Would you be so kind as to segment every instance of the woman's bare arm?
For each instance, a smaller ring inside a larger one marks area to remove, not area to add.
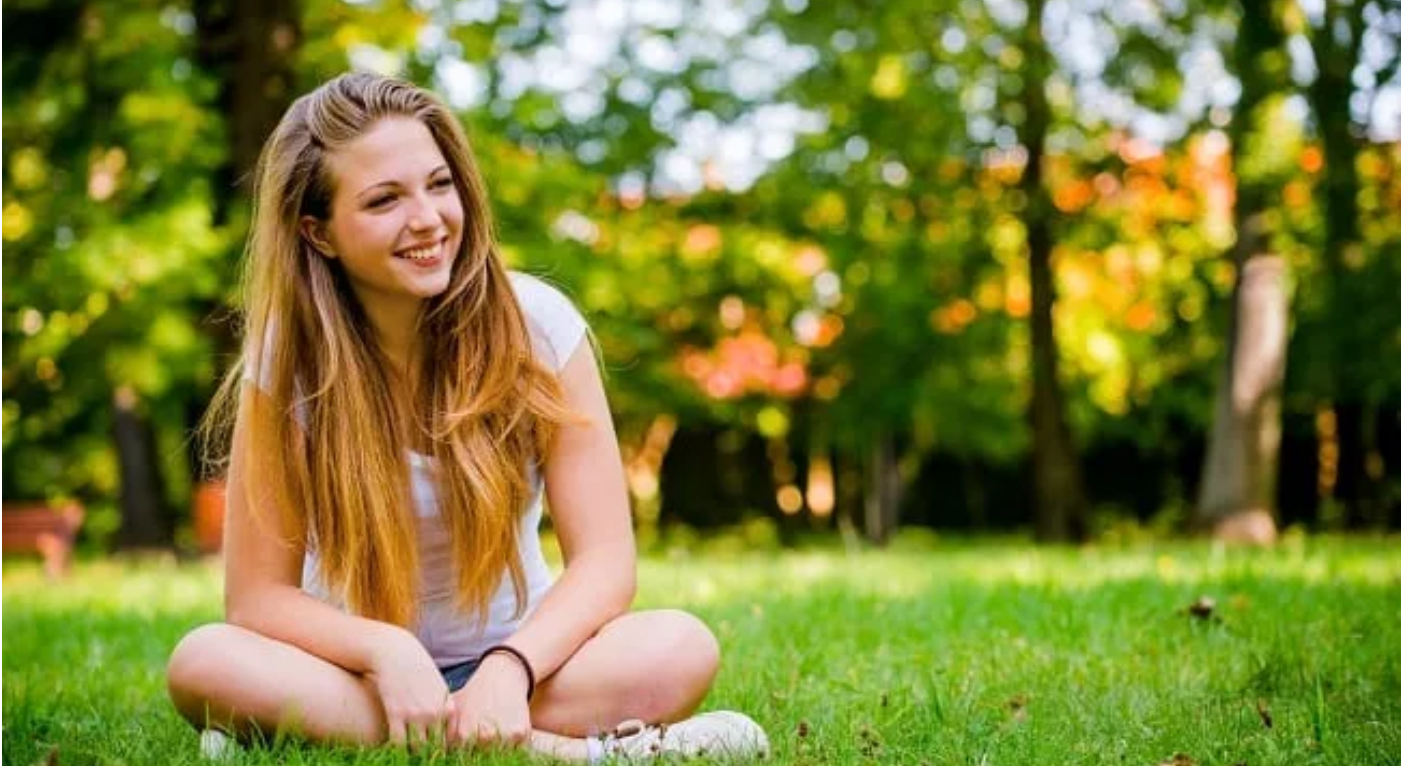
[[[305,593],[300,587],[304,546],[298,542],[297,527],[289,509],[277,507],[272,487],[278,473],[271,469],[272,454],[257,455],[254,466],[246,464],[248,429],[257,408],[273,406],[265,393],[247,384],[241,394],[229,475],[225,533],[225,605],[227,622],[296,647],[374,681],[383,705],[389,739],[399,742],[422,737],[451,714],[446,686],[427,651],[412,633],[397,626],[348,614]],[[258,503],[256,512],[249,504]]]
[[[510,638],[510,643],[529,658],[539,679],[548,677],[605,624],[629,610],[636,588],[636,551],[620,453],[602,380],[589,344],[581,343],[560,373],[567,405],[588,422],[562,426],[544,468],[544,480],[552,518],[565,558],[565,571],[525,624]]]
[[[394,626],[353,616],[313,597],[300,589],[304,548],[296,540],[298,527],[289,510],[274,506],[272,455],[263,455],[257,466],[246,464],[248,427],[257,408],[274,406],[264,392],[246,383],[241,396],[228,477],[224,548],[226,621],[294,646],[355,672],[368,672],[378,637],[394,630]],[[260,503],[256,513],[249,503]]]

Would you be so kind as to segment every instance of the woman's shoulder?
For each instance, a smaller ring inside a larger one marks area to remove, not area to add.
[[[517,271],[508,271],[508,276],[535,345],[539,351],[547,356],[551,367],[556,370],[564,366],[586,333],[587,323],[575,305],[561,288],[541,277]]]
[[[543,277],[513,270],[506,272],[518,302],[529,321],[535,321],[546,326],[562,323],[570,324],[583,321],[579,311],[572,300],[567,296],[565,290]]]
[[[529,308],[535,305],[561,302],[570,303],[569,299],[565,294],[564,289],[550,281],[545,277],[517,270],[508,270],[507,274],[510,283],[516,293],[524,308]]]

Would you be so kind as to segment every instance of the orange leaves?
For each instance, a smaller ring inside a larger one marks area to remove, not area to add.
[[[1324,162],[1323,151],[1317,146],[1308,146],[1301,152],[1300,161],[1300,165],[1302,169],[1311,174],[1317,173],[1323,168]]]
[[[845,323],[839,315],[833,314],[820,315],[815,311],[804,309],[794,318],[793,329],[796,341],[803,346],[819,348],[824,348],[830,345],[841,335],[845,328]]]
[[[720,250],[723,240],[721,229],[715,225],[707,224],[697,224],[688,229],[684,238],[681,249],[683,257],[690,262],[709,260],[715,256]]]
[[[1012,318],[1024,318],[1030,314],[1031,302],[1031,295],[1030,284],[1025,276],[1015,274],[1008,277],[1005,295],[1005,309]]]
[[[783,397],[797,396],[808,386],[808,374],[805,364],[797,358],[782,358],[777,346],[768,336],[756,329],[746,329],[735,336],[722,339],[713,350],[707,351],[691,347],[682,350],[681,363],[683,373],[698,384],[708,397],[715,399],[732,399],[751,393],[767,393]]]
[[[1125,314],[1125,324],[1128,328],[1137,332],[1147,331],[1153,324],[1157,317],[1157,312],[1154,306],[1144,301],[1139,301],[1132,305]]]
[[[1308,206],[1311,200],[1311,191],[1309,185],[1301,179],[1296,179],[1285,184],[1282,190],[1283,200],[1288,207],[1294,210],[1299,210]]]
[[[1091,184],[1083,180],[1077,180],[1060,186],[1053,194],[1053,202],[1057,209],[1064,213],[1078,213],[1090,204],[1095,198],[1094,188]]]
[[[977,317],[978,309],[967,299],[960,298],[930,313],[930,322],[933,329],[943,334],[956,334],[961,332]]]

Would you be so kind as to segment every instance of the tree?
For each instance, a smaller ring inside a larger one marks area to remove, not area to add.
[[[194,0],[193,9],[197,30],[197,54],[199,63],[218,83],[216,103],[225,118],[228,152],[213,173],[214,186],[219,192],[215,222],[221,225],[227,220],[230,206],[247,199],[251,179],[262,145],[295,95],[296,80],[294,64],[301,37],[300,3],[277,0]]]
[[[1056,294],[1052,255],[1054,241],[1051,222],[1054,211],[1042,174],[1048,128],[1051,118],[1046,95],[1046,80],[1052,65],[1041,30],[1045,0],[1028,0],[1022,45],[1026,57],[1024,93],[1025,116],[1021,140],[1028,154],[1020,185],[1028,200],[1026,223],[1031,296],[1031,344],[1033,361],[1031,410],[1035,505],[1037,538],[1048,542],[1081,539],[1087,534],[1086,500],[1079,462],[1065,414],[1066,409],[1058,372],[1058,354],[1053,319]]]
[[[1266,543],[1275,539],[1274,511],[1280,431],[1280,390],[1284,374],[1287,316],[1283,258],[1270,254],[1270,234],[1267,217],[1269,185],[1246,171],[1252,152],[1262,152],[1261,142],[1269,139],[1270,99],[1287,84],[1278,3],[1244,1],[1239,4],[1240,17],[1232,61],[1241,89],[1230,131],[1233,165],[1238,180],[1235,207],[1236,241],[1230,253],[1235,269],[1227,347],[1217,391],[1212,427],[1196,511],[1198,524],[1224,539]]]
[[[224,125],[225,150],[210,175],[215,194],[212,222],[226,231],[228,248],[218,264],[221,284],[235,286],[236,267],[246,234],[252,179],[261,148],[295,95],[296,79],[294,64],[301,39],[301,3],[281,0],[194,0],[193,12],[196,29],[196,57],[203,70],[217,83],[215,104]],[[211,295],[197,307],[203,318],[199,325],[207,337],[220,375],[238,354],[238,337],[230,289]],[[192,431],[202,417],[214,387],[205,386],[193,391],[186,408]],[[207,467],[202,465],[201,444],[192,438],[190,461],[192,474],[200,479],[218,479],[204,475]]]
[[[1317,365],[1323,374],[1322,393],[1334,429],[1334,482],[1324,481],[1320,489],[1326,497],[1332,495],[1342,506],[1345,524],[1353,526],[1365,521],[1380,521],[1383,512],[1375,483],[1369,481],[1367,463],[1377,449],[1374,424],[1381,397],[1369,382],[1378,379],[1370,359],[1376,354],[1379,334],[1359,317],[1354,299],[1374,277],[1363,268],[1372,257],[1360,232],[1358,162],[1367,134],[1373,96],[1355,84],[1361,76],[1374,78],[1373,88],[1384,88],[1396,73],[1398,64],[1397,29],[1399,16],[1397,2],[1326,0],[1316,22],[1306,30],[1317,72],[1307,91],[1323,153],[1323,222],[1321,298],[1326,310],[1318,337],[1324,352]],[[1367,61],[1363,55],[1370,11],[1376,18],[1379,41],[1389,41],[1386,61]],[[1354,103],[1364,97],[1370,102],[1362,109]]]
[[[206,350],[191,329],[190,305],[219,288],[207,267],[221,243],[209,224],[209,189],[203,182],[215,139],[203,109],[204,80],[189,63],[185,13],[164,4],[93,2],[36,6],[16,3],[5,7],[8,49],[5,61],[5,314],[23,321],[5,325],[5,458],[23,469],[4,472],[6,497],[76,496],[90,505],[88,528],[105,534],[122,526],[121,542],[135,546],[168,545],[180,482],[166,481],[181,435],[178,401],[203,371]]]

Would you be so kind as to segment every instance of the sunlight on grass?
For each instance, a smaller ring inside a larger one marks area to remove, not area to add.
[[[1402,574],[1400,558],[1376,555],[1395,543],[1382,541],[1363,543],[1295,535],[1270,552],[1228,548],[1213,544],[1177,543],[1116,548],[1042,548],[996,544],[957,542],[916,550],[846,552],[836,547],[786,552],[763,551],[719,556],[678,552],[640,560],[640,599],[647,603],[677,601],[692,605],[726,603],[752,596],[801,595],[816,586],[841,585],[855,595],[907,598],[947,583],[1040,586],[1067,591],[1093,589],[1115,582],[1142,580],[1188,586],[1226,578],[1248,578],[1317,584],[1344,582],[1375,586],[1394,585]],[[6,564],[3,583],[7,603],[42,605],[46,610],[90,605],[139,614],[217,609],[222,601],[222,565],[216,557],[178,564],[172,556],[84,561],[61,584],[48,581],[38,567],[27,563]],[[547,536],[553,568],[562,566]]]
[[[1394,762],[1399,748],[1399,555],[1396,541],[1291,537],[1269,551],[1230,549],[1194,542],[1041,549],[1015,541],[898,541],[890,550],[849,553],[834,545],[793,551],[674,548],[641,561],[638,608],[680,607],[700,615],[721,639],[725,661],[707,707],[748,710],[770,731],[777,763],[1084,764],[1159,764],[1182,752],[1203,764],[1353,764]],[[4,571],[4,743],[7,763],[40,763],[54,747],[68,754],[61,763],[194,763],[194,736],[166,702],[162,673],[165,657],[184,631],[221,615],[221,570],[217,560],[178,563],[169,558],[83,562],[62,583],[47,582],[32,563],[8,562]],[[430,763],[414,756],[286,748],[248,755],[252,763]],[[1212,598],[1209,614],[1195,616],[1189,607],[1200,595]]]

